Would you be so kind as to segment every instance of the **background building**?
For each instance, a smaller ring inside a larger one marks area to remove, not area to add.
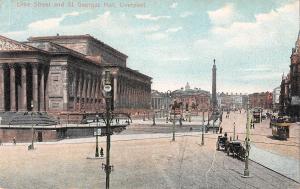
[[[227,110],[242,109],[246,109],[248,99],[246,94],[238,93],[228,93],[220,92],[222,93],[218,93],[217,97],[218,101],[218,106],[223,110]]]
[[[288,115],[292,117],[293,118],[299,119],[300,117],[300,48],[300,32],[299,30],[298,37],[295,44],[295,48],[292,49],[292,53],[290,58],[291,60],[290,67],[290,71],[287,75],[287,76],[282,75],[282,81],[280,87],[280,89],[279,112],[284,115]]]
[[[260,92],[262,93],[257,93],[249,94],[249,100],[250,108],[260,107],[264,109],[272,109],[272,103],[273,105],[272,97],[272,93],[268,92]]]
[[[152,91],[151,96],[151,106],[153,110],[158,111],[162,111],[169,110],[171,104],[175,101],[178,103],[182,104],[181,109],[183,111],[190,111],[194,113],[198,113],[199,111],[204,110],[210,109],[211,101],[211,97],[209,92],[207,91],[202,90],[198,88],[191,89],[191,88],[188,82],[185,87],[174,91],[172,91],[172,98],[171,98],[166,94],[168,93],[159,92],[155,90]]]
[[[290,68],[290,95],[291,101],[289,114],[291,115],[289,116],[300,118],[300,32],[299,30],[298,37],[295,44],[295,48],[292,49],[291,61]]]
[[[173,91],[174,99],[175,100],[179,103],[181,102],[183,105],[183,109],[187,111],[198,112],[201,110],[206,110],[211,108],[211,96],[209,92],[198,88],[191,89],[191,88],[188,82],[183,90],[183,88]]]

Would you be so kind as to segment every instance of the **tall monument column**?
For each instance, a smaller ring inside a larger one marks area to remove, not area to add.
[[[212,102],[213,108],[213,112],[214,114],[217,108],[217,104],[216,89],[216,70],[215,59],[213,60],[214,62],[212,70]]]

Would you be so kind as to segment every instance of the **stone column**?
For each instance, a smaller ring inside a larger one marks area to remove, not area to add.
[[[78,88],[78,84],[77,79],[78,81],[77,76],[78,78],[77,74],[77,70],[75,69],[72,71],[74,72],[73,77],[74,86],[73,101],[73,110],[76,111],[77,96]]]
[[[44,85],[45,80],[44,75],[44,67],[41,63],[40,68],[41,68],[40,71],[40,90],[39,88],[40,94],[40,111],[45,111],[45,92],[44,94],[45,87],[45,83]]]
[[[21,102],[20,106],[19,111],[27,111],[27,96],[26,89],[27,91],[26,86],[27,81],[26,70],[26,63],[22,63],[20,64],[21,68],[21,93],[20,97],[21,97],[20,103]]]
[[[49,76],[49,66],[46,66],[44,70],[46,82],[45,80],[45,110],[48,111],[49,109],[49,97],[48,92],[50,79],[48,78]]]
[[[91,75],[88,75],[87,85],[86,94],[85,102],[86,110],[90,109],[89,108],[89,101],[90,95],[91,81]]]
[[[124,80],[120,79],[119,86],[120,88],[119,89],[120,103],[119,101],[120,105],[119,105],[122,109],[123,107],[123,100],[124,102],[123,98],[124,100],[123,87],[123,81]]]
[[[114,107],[117,108],[118,106],[118,87],[117,74],[115,74],[113,80],[113,84],[114,90],[113,88],[114,97],[113,101],[114,103]]]
[[[127,108],[128,106],[128,97],[129,99],[128,93],[128,89],[127,82],[125,79],[124,86],[124,90],[125,94],[124,99],[124,107]]]
[[[82,92],[82,88],[83,78],[81,70],[79,70],[79,76],[78,74],[79,79],[78,84],[78,93],[77,91],[78,95],[78,100],[76,95],[76,99],[75,103],[77,106],[77,102],[78,102],[78,106],[75,107],[78,108],[75,110],[80,111],[81,109],[81,104]]]
[[[16,95],[15,92],[16,94],[15,86],[16,88],[15,77],[15,65],[13,64],[9,64],[10,72],[10,111],[15,112],[16,110]]]
[[[32,94],[33,110],[31,111],[38,111],[38,64],[34,63],[33,62],[32,67]]]
[[[86,88],[87,84],[87,77],[84,73],[86,72],[83,72],[83,82],[82,95],[82,99],[80,103],[81,105],[83,101],[83,106],[84,110],[86,106],[85,101],[86,97],[86,93],[87,91],[86,90],[87,86]],[[82,109],[82,104],[81,107]]]
[[[92,75],[91,80],[91,88],[90,92],[91,90],[90,94],[90,98],[89,100],[90,108],[93,112],[95,109],[94,102],[93,104],[95,95],[94,93],[95,91],[95,79],[94,75]]]
[[[4,83],[5,85],[4,80],[4,64],[0,64],[0,112],[4,112],[5,110],[5,87]]]

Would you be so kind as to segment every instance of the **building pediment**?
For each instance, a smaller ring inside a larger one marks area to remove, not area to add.
[[[33,51],[37,50],[35,49],[34,48],[24,44],[10,39],[2,36],[0,36],[0,51]]]

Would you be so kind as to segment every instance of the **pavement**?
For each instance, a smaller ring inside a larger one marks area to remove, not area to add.
[[[182,128],[176,122],[176,142],[171,142],[172,136],[172,123],[165,123],[165,118],[157,118],[157,126],[152,126],[152,121],[133,120],[132,124],[124,131],[118,134],[112,135],[112,162],[116,170],[112,174],[112,188],[195,188],[300,188],[299,169],[299,125],[295,124],[291,129],[291,138],[287,141],[280,141],[271,139],[268,134],[270,130],[266,121],[261,124],[257,124],[255,130],[251,130],[251,145],[249,170],[252,177],[248,179],[241,179],[245,162],[229,157],[224,153],[215,150],[216,137],[220,134],[205,133],[205,145],[201,146],[202,117],[192,119],[192,125],[184,121]],[[35,143],[36,150],[27,151],[27,143],[19,143],[15,146],[7,143],[0,147],[0,156],[10,157],[0,159],[0,187],[9,188],[98,188],[105,185],[105,175],[102,171],[98,171],[99,166],[105,160],[85,160],[89,156],[93,156],[94,151],[95,137],[70,139],[53,142],[43,142]],[[231,135],[233,130],[232,125],[236,122],[236,131],[242,140],[244,136],[245,126],[243,115],[231,114],[230,118],[222,121],[223,131]],[[99,145],[105,149],[106,137],[99,137]],[[98,178],[100,172],[100,180]]]
[[[283,156],[276,154],[270,152],[256,147],[255,145],[251,145],[250,157],[249,158],[254,161],[270,169],[279,173],[300,183],[300,161],[289,157]]]
[[[156,138],[139,140],[115,141],[118,137],[130,139],[136,139],[137,136],[116,135],[115,140],[112,141],[111,152],[111,163],[114,167],[110,179],[110,188],[115,189],[179,189],[220,188],[224,189],[241,188],[281,189],[286,188],[295,189],[300,188],[299,184],[283,176],[260,165],[250,161],[249,166],[251,178],[242,178],[244,167],[244,162],[226,155],[224,152],[215,150],[215,138],[208,134],[205,140],[205,145],[201,147],[199,133],[190,133],[194,136],[186,136],[185,133],[179,133],[176,142],[171,142],[170,135],[166,134],[161,135],[155,134],[148,135],[143,137],[154,137],[165,136],[169,138]],[[21,189],[41,188],[45,189],[50,188],[104,188],[105,184],[105,174],[101,167],[102,163],[105,163],[105,159],[87,159],[86,157],[94,153],[95,147],[94,138],[87,138],[86,139],[72,139],[51,143],[36,143],[36,150],[28,151],[23,145],[11,146],[6,146],[0,149],[0,156],[10,158],[0,158],[0,187],[4,188]],[[103,148],[106,153],[105,142],[102,141],[98,144]],[[85,140],[88,143],[81,143]]]
[[[289,157],[276,154],[263,149],[257,148],[255,144],[251,144],[250,159],[255,162],[259,163],[259,164],[287,177],[292,179],[300,183],[300,161]],[[171,141],[172,137],[172,133],[147,133],[143,134],[129,134],[111,135],[111,141],[115,142],[136,140],[157,139],[168,139]],[[43,142],[35,143],[38,145],[46,145],[69,144],[74,144],[91,143],[95,143],[95,137],[91,137],[87,138],[66,139],[55,142]],[[192,132],[176,132],[175,138],[189,136],[199,140],[200,144],[202,132],[196,132],[190,131]],[[206,139],[212,140],[216,140],[218,134],[206,133],[204,135]],[[99,142],[106,143],[106,137],[99,137]],[[22,146],[22,145],[26,146],[31,143],[20,143],[16,145]],[[3,144],[6,146],[12,146],[12,144]]]

